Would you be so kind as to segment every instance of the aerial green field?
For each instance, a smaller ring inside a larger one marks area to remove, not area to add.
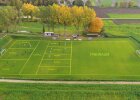
[[[44,79],[65,80],[139,80],[140,78],[140,55],[135,52],[140,49],[137,43],[136,43],[130,40],[132,39],[122,38],[103,38],[105,39],[100,38],[98,39],[93,40],[95,41],[59,41],[32,39],[22,40],[24,39],[14,39],[11,44],[6,50],[0,57],[0,77],[6,77],[11,78],[9,77],[20,78],[40,78]]]
[[[112,100],[113,97],[113,100],[139,100],[140,98],[140,85],[78,85],[80,84],[75,85],[71,85],[53,84],[29,84],[19,83],[21,84],[13,83],[0,83],[0,98],[3,100]]]

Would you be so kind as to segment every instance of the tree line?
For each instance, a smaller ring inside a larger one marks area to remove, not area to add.
[[[86,5],[87,6],[92,6],[92,5],[91,1],[93,0],[19,0],[22,1],[24,3],[30,3],[37,6],[44,6],[53,5],[54,3],[57,4],[61,5],[64,4],[62,5],[74,6],[72,5],[82,6]],[[9,5],[17,0],[11,0],[7,1],[9,0],[5,1],[5,3],[3,2],[5,5]]]
[[[70,7],[65,5],[59,5],[55,4],[47,6],[36,6],[30,3],[26,3],[22,4],[20,0],[17,0],[17,2],[13,2],[13,6],[8,6],[0,8],[0,31],[6,30],[6,32],[8,32],[10,27],[16,26],[19,23],[26,17],[27,20],[25,21],[32,21],[35,19],[36,19],[42,23],[42,32],[45,32],[45,25],[47,25],[49,31],[51,28],[54,32],[56,25],[63,25],[64,30],[64,34],[67,27],[68,26],[74,26],[77,31],[78,34],[80,30],[81,27],[84,30],[82,31],[96,32],[100,32],[103,26],[103,22],[98,18],[96,18],[96,14],[94,10],[95,9],[90,8],[86,6],[74,6]],[[96,28],[97,30],[94,29]]]

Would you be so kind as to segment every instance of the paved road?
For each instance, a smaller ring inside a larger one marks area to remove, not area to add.
[[[122,85],[120,84],[125,85],[140,85],[140,82],[134,82],[120,81],[42,81],[28,80],[21,80],[7,79],[0,79],[0,82],[11,83],[36,83],[51,84],[118,84]]]

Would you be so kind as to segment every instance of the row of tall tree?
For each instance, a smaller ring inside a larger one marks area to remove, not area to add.
[[[29,3],[24,3],[22,6],[22,2],[21,4],[20,0],[17,0],[17,2],[13,2],[12,5],[14,6],[9,6],[1,7],[0,10],[0,31],[5,30],[8,32],[8,31],[10,27],[15,25],[21,22],[21,19],[25,18],[29,19],[26,21],[33,21],[33,17],[34,18],[41,22],[43,27],[42,26],[42,31],[45,32],[45,25],[47,25],[49,31],[51,28],[54,32],[56,25],[63,25],[64,27],[64,34],[67,27],[68,26],[74,26],[78,33],[80,29],[80,28],[85,30],[89,30],[87,29],[91,22],[93,23],[94,21],[95,23],[98,22],[92,19],[96,19],[96,14],[94,10],[95,9],[90,8],[86,6],[74,6],[70,7],[65,5],[59,5],[55,4],[47,6],[34,6],[33,4]],[[91,25],[93,25],[92,23]]]
[[[65,31],[67,26],[70,25],[76,26],[75,27],[78,32],[81,26],[82,27],[83,27],[85,30],[93,18],[94,19],[96,16],[96,14],[94,10],[85,6],[84,7],[80,7],[76,6],[70,7],[63,5],[60,6],[55,4],[51,6],[43,6],[39,8],[40,12],[39,18],[41,18],[42,23],[46,23],[48,26],[48,31],[51,27],[54,31],[55,27],[55,25],[60,24],[64,26],[64,31]]]
[[[3,32],[1,31],[6,30],[6,32],[9,32],[9,28],[15,26],[17,24],[18,20],[18,12],[15,7],[11,7],[8,6],[0,8],[0,32]]]
[[[93,0],[18,0],[19,1],[23,3],[30,3],[37,6],[44,6],[53,5],[54,3],[60,5],[64,5],[71,6],[75,5],[80,6],[86,6],[84,5],[88,6],[92,6],[92,5],[91,1]],[[7,5],[10,5],[14,3],[16,1],[18,1],[16,0],[10,0],[4,3]]]
[[[70,6],[75,5],[81,6],[86,5],[91,5],[91,0],[21,0],[25,3],[33,3],[35,5],[51,5],[55,3],[55,4],[59,4],[59,5],[63,4],[64,5],[72,5]]]

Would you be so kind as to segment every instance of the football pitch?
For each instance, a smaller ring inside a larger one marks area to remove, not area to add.
[[[0,77],[2,78],[6,77],[7,78],[33,78],[37,79],[37,78],[41,79],[66,80],[139,80],[140,78],[140,56],[135,51],[140,49],[139,45],[138,45],[129,39],[118,39],[120,38],[113,39],[109,38],[111,39],[96,39],[92,41],[63,41],[41,40],[19,40],[19,39],[12,41],[11,45],[7,48],[5,52],[0,57]]]

